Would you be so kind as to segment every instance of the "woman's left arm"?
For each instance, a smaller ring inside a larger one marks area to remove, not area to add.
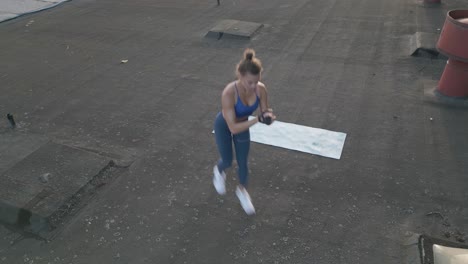
[[[259,82],[258,84],[258,88],[260,95],[260,109],[261,113],[265,113],[266,116],[270,116],[272,119],[272,121],[276,119],[276,117],[273,113],[273,110],[269,107],[268,94],[266,87],[263,83]]]
[[[269,108],[268,95],[267,90],[265,85],[263,83],[259,82],[258,81],[258,86],[260,101],[260,110],[263,114],[263,112],[268,112],[268,110],[272,110]]]

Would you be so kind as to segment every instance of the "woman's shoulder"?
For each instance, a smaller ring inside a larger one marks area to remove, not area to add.
[[[235,82],[230,82],[232,83],[228,83],[225,87],[222,94],[223,94],[223,96],[227,95],[228,96],[232,96],[235,92],[234,93],[235,89]]]
[[[233,82],[228,83],[225,88],[225,90],[228,89],[230,90],[235,89],[235,85],[236,81],[231,81]]]
[[[266,87],[264,83],[260,82],[258,82],[257,85],[257,91],[261,93],[260,94],[266,93]]]

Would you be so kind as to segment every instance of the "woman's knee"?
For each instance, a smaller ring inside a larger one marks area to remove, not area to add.
[[[248,129],[247,131],[245,131],[235,135],[235,139],[238,143],[245,144],[245,143],[249,144],[250,142],[250,133]]]

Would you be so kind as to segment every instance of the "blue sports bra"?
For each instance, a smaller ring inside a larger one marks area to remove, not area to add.
[[[252,114],[257,108],[260,100],[257,93],[256,95],[256,99],[255,103],[251,106],[245,105],[243,104],[241,99],[240,98],[236,83],[235,82],[235,87],[237,94],[237,101],[234,107],[236,116],[237,118],[246,117]]]

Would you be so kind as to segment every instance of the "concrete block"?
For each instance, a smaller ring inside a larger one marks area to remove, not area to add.
[[[76,203],[76,195],[86,186],[105,168],[112,162],[108,158],[89,152],[59,144],[49,142],[38,149],[5,172],[0,175],[0,217],[0,222],[18,227],[25,230],[36,234],[52,230],[64,215],[64,209],[74,205],[70,202]]]
[[[440,0],[418,0],[418,4],[422,7],[427,8],[440,8],[442,5],[442,1]]]
[[[233,37],[249,39],[264,25],[258,23],[241,21],[237,20],[220,20],[206,35],[206,37],[215,38],[219,39],[223,37]]]
[[[16,130],[9,130],[9,132],[1,133],[0,138],[0,175],[20,161],[38,149],[49,141],[47,137],[40,135],[28,133],[28,134],[15,131]]]
[[[445,55],[440,54],[436,47],[439,36],[438,34],[432,33],[421,32],[417,32],[410,36],[409,43],[409,54],[412,56],[433,58],[446,59]]]

